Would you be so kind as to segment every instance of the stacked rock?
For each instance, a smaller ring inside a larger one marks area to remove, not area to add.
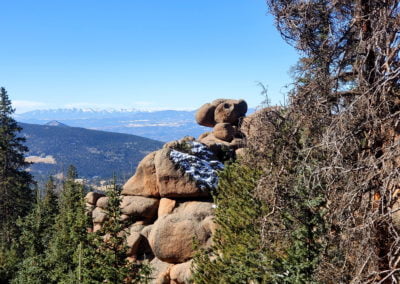
[[[121,205],[122,219],[133,220],[128,228],[127,244],[130,248],[127,256],[132,260],[149,260],[152,267],[152,283],[170,283],[179,284],[190,283],[192,259],[195,253],[193,240],[196,240],[197,248],[206,248],[211,245],[212,235],[216,228],[213,221],[214,209],[211,192],[217,188],[218,180],[217,171],[224,169],[224,157],[219,153],[221,144],[230,149],[236,149],[240,147],[243,137],[238,129],[240,121],[244,116],[247,110],[247,104],[242,100],[230,100],[220,99],[201,107],[196,115],[196,120],[202,125],[213,127],[213,132],[205,135],[196,140],[192,137],[188,137],[167,143],[160,150],[150,153],[140,162],[134,175],[123,185]],[[105,210],[108,202],[107,197],[98,193],[90,192],[86,197],[88,212],[92,214],[93,224],[92,231],[98,231],[107,217]]]
[[[211,147],[217,144],[224,145],[234,149],[242,148],[244,144],[243,139],[244,135],[240,130],[240,125],[247,112],[247,103],[243,100],[217,99],[210,103],[205,104],[196,112],[196,120],[198,124],[208,127],[213,127],[213,131],[204,133],[199,137],[199,141]]]

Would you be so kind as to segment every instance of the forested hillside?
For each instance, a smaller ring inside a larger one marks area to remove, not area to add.
[[[100,179],[107,179],[111,178],[114,172],[121,179],[132,174],[140,160],[148,153],[161,147],[162,143],[157,141],[133,135],[114,133],[60,125],[56,126],[19,123],[22,128],[21,135],[26,138],[26,144],[30,150],[26,155],[30,161],[35,163],[29,167],[30,172],[38,179],[47,179],[49,175],[65,174],[66,169],[70,165],[75,165],[79,172],[81,177],[89,179],[96,177]]]

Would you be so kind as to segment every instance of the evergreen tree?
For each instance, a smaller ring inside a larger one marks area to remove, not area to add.
[[[25,138],[18,136],[21,129],[12,117],[14,110],[8,97],[6,90],[2,87],[0,90],[0,247],[9,247],[18,236],[17,231],[16,220],[29,212],[34,199],[31,187],[33,180],[31,175],[25,170],[29,163],[25,162],[24,154],[29,150],[24,144]]]
[[[38,192],[37,201],[31,213],[24,218],[19,220],[18,224],[21,234],[19,242],[24,252],[24,256],[35,256],[42,253],[46,249],[54,231],[53,228],[58,211],[58,199],[55,193],[55,188],[54,179],[50,177],[45,187],[45,193],[42,198]]]
[[[23,145],[25,138],[18,136],[21,129],[12,117],[14,110],[8,97],[6,90],[2,87],[0,90],[0,282],[7,283],[13,276],[17,268],[20,256],[15,246],[19,233],[16,223],[17,219],[26,215],[29,211],[35,198],[31,189],[33,182],[32,176],[25,170],[29,164],[25,162],[24,155],[29,149]]]
[[[44,196],[42,198],[38,190],[37,195],[37,201],[31,213],[24,218],[19,220],[18,224],[21,234],[18,245],[19,250],[23,256],[23,260],[19,267],[17,276],[12,283],[48,283],[49,281],[48,274],[45,263],[45,252],[54,233],[54,227],[55,219],[58,213],[58,208],[57,197],[54,191],[55,187],[54,181],[52,177],[50,177],[46,185]]]
[[[55,217],[54,234],[49,243],[48,249],[46,252],[46,265],[48,266],[49,276],[51,281],[48,283],[79,283],[78,279],[77,270],[79,264],[79,256],[82,244],[87,241],[87,236],[88,218],[85,213],[85,206],[83,198],[85,190],[83,185],[76,182],[77,172],[75,167],[70,166],[68,170],[68,175],[63,185],[63,189],[60,196],[59,205],[59,214]]]
[[[194,279],[195,283],[248,283],[251,281],[257,281],[254,283],[264,283],[270,279],[270,265],[268,261],[268,253],[263,247],[260,239],[261,229],[257,224],[258,218],[266,213],[266,207],[258,200],[254,198],[254,191],[260,175],[259,171],[237,163],[233,163],[225,168],[219,175],[219,183],[217,192],[214,197],[214,201],[217,206],[215,213],[215,221],[218,225],[218,229],[213,237],[213,246],[207,250],[201,250],[195,258],[194,267]]]
[[[121,188],[117,186],[114,178],[112,187],[107,191],[108,201],[108,205],[105,210],[107,217],[100,230],[90,235],[90,241],[86,247],[82,259],[83,263],[82,265],[83,269],[79,279],[81,283],[147,283],[150,272],[148,265],[133,262],[127,259],[127,254],[128,248],[126,240],[128,234],[127,223],[121,220],[121,211],[120,207],[121,197]]]

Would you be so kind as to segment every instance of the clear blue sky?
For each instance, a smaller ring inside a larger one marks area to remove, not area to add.
[[[1,37],[0,52],[0,85],[6,87],[18,112],[41,108],[72,107],[166,109],[194,109],[206,102],[221,97],[246,99],[250,106],[256,106],[263,100],[256,82],[261,82],[267,86],[273,104],[283,100],[284,85],[290,82],[289,69],[296,61],[297,56],[294,50],[283,41],[275,29],[264,0],[66,0],[0,0],[1,17],[0,32]]]

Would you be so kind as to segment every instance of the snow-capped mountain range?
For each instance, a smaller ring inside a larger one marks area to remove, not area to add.
[[[204,127],[197,125],[194,118],[195,114],[195,110],[190,111],[182,110],[169,110],[147,111],[132,109],[105,109],[83,108],[66,108],[62,109],[35,110],[20,114],[15,115],[16,120],[21,122],[37,124],[45,124],[51,121],[56,121],[69,126],[81,127],[91,129],[133,134],[161,141],[169,141],[177,139],[187,135],[195,137],[208,130]]]

